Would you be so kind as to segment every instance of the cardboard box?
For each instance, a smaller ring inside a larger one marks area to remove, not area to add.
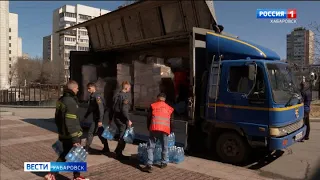
[[[171,68],[164,65],[156,64],[150,63],[152,64],[141,63],[143,62],[134,61],[134,91],[133,89],[134,95],[134,105],[135,107],[144,108],[148,108],[152,103],[156,101],[156,97],[162,90],[163,89],[161,84],[162,82],[162,78],[167,78],[172,76]],[[150,59],[155,58],[153,57],[148,59],[151,61]],[[158,58],[156,58],[152,60],[154,61]]]

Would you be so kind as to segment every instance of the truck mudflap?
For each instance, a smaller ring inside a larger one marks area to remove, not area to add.
[[[269,150],[279,150],[284,149],[292,145],[297,142],[301,141],[304,137],[306,133],[306,125],[303,126],[303,127],[296,131],[295,132],[283,137],[278,138],[274,137],[271,137],[269,141]]]

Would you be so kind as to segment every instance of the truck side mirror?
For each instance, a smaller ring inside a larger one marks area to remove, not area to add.
[[[256,73],[257,69],[255,64],[249,64],[248,67],[248,76],[249,80],[253,80],[252,81],[256,78],[257,71]]]

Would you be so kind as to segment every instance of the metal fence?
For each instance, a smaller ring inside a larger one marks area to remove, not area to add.
[[[15,86],[11,87],[7,90],[0,90],[0,104],[3,105],[14,105],[35,106],[55,106],[56,101],[61,95],[63,90],[63,86],[61,85],[43,84],[31,84],[27,86]]]

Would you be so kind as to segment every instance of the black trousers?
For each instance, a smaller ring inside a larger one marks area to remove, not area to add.
[[[99,135],[98,136],[101,142],[104,146],[104,149],[109,149],[108,142],[108,141],[101,136],[104,130],[104,128],[102,127],[98,127],[98,122],[93,122],[88,130],[88,135],[86,145],[87,151],[88,149],[92,143],[93,139],[95,135]]]
[[[310,130],[310,123],[309,116],[310,112],[304,112],[304,122],[307,127],[305,138],[309,138]]]
[[[62,152],[57,160],[57,162],[64,162],[66,161],[65,157],[72,148],[74,143],[70,140],[64,140],[60,139],[61,143],[62,141],[63,148],[63,152]],[[74,176],[74,177],[78,177],[80,176],[80,172],[73,172]],[[80,141],[79,142],[80,144]]]
[[[120,114],[115,114],[114,119],[114,121],[119,131],[119,140],[117,146],[115,150],[115,153],[118,155],[123,155],[122,153],[126,145],[126,144],[123,138],[125,131],[127,128],[127,124],[126,120],[122,115],[122,114],[118,113]]]

